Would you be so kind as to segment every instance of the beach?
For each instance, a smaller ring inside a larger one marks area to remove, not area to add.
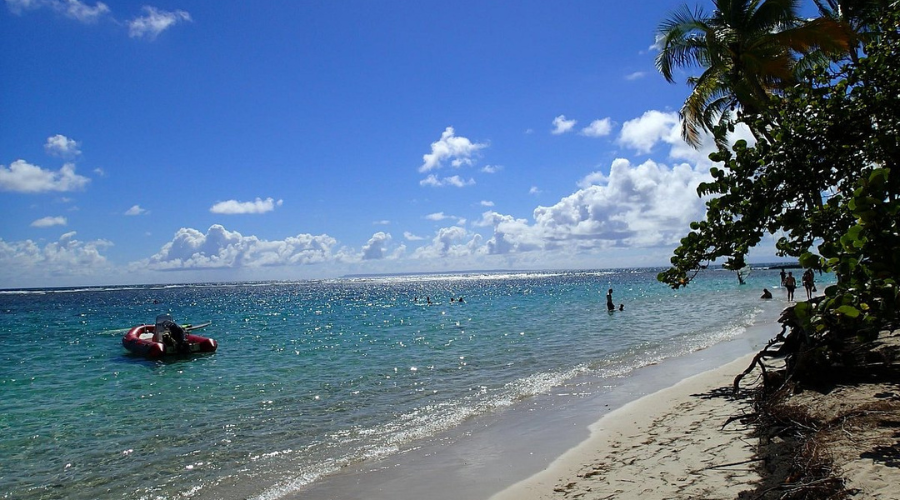
[[[565,453],[544,470],[492,496],[490,500],[610,499],[618,498],[665,499],[727,499],[759,497],[759,490],[773,492],[816,487],[812,483],[761,485],[762,462],[771,460],[774,467],[784,467],[787,463],[811,458],[796,456],[783,457],[777,466],[771,452],[762,447],[747,419],[734,418],[752,413],[748,395],[732,397],[733,378],[750,364],[753,356],[748,355],[718,368],[686,379],[672,386],[628,404],[608,414],[591,426],[591,437]],[[867,381],[853,380],[824,392],[807,390],[789,397],[786,404],[804,411],[817,428],[812,455],[823,462],[854,498],[900,499],[900,443],[895,429],[900,425],[900,398],[895,381],[877,378]],[[896,353],[900,343],[900,331],[881,332],[876,352]]]
[[[592,425],[590,438],[564,454],[543,471],[492,496],[490,500],[581,498],[640,498],[645,500],[685,498],[732,499],[760,479],[755,467],[755,446],[751,428],[737,419],[725,425],[731,417],[750,412],[748,399],[731,397],[731,384],[735,375],[748,366],[754,355],[747,355],[717,368],[686,379],[672,386],[628,404],[610,413]]]

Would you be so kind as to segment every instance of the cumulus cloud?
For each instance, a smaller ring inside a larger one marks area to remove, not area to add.
[[[489,174],[493,174],[498,172],[502,170],[504,168],[500,165],[485,165],[485,166],[481,168],[481,172]]]
[[[113,245],[110,241],[100,240],[86,242],[77,240],[75,231],[62,234],[58,241],[49,243],[43,246],[31,240],[7,242],[0,238],[0,280],[9,281],[27,273],[30,277],[80,276],[95,274],[108,267],[106,258],[100,252]]]
[[[542,191],[536,186],[532,186],[529,190],[529,194],[532,195],[537,195],[541,193]]]
[[[192,21],[190,14],[182,10],[170,11],[164,11],[151,6],[143,6],[143,15],[135,18],[128,22],[129,36],[133,38],[144,38],[150,40],[155,39],[159,34],[177,24]]]
[[[455,135],[455,131],[453,127],[447,127],[439,140],[431,144],[431,153],[423,155],[423,163],[418,170],[422,173],[441,168],[448,160],[452,166],[458,168],[465,165],[472,165],[476,156],[481,149],[487,147],[487,143],[474,143],[467,138]]]
[[[129,216],[135,216],[145,214],[149,212],[138,205],[134,205],[125,212],[124,215]]]
[[[550,207],[538,207],[534,212],[535,223],[549,240],[608,240],[619,245],[643,247],[675,244],[684,232],[690,222],[701,217],[705,209],[703,202],[695,193],[700,182],[709,180],[708,171],[695,169],[685,164],[670,169],[650,160],[634,167],[628,160],[617,159],[612,164],[608,182],[604,185],[593,185],[578,191]]]
[[[420,181],[420,186],[441,187],[449,186],[462,188],[463,187],[474,185],[475,181],[471,178],[467,180],[462,179],[461,177],[457,175],[441,178],[434,174],[430,174],[425,178]]]
[[[418,236],[408,231],[404,231],[404,238],[408,241],[420,241],[425,239],[424,237]]]
[[[480,206],[487,207],[492,207],[495,205],[493,201],[486,200],[482,200],[480,203]]]
[[[623,124],[619,139],[620,144],[633,149],[642,154],[650,153],[655,145],[661,142],[671,144],[680,139],[680,121],[677,113],[673,112],[666,113],[654,110],[644,112],[641,117],[627,121]]]
[[[385,257],[387,250],[387,246],[391,240],[391,235],[388,233],[382,232],[378,232],[374,234],[362,248],[362,260],[379,260]]]
[[[206,233],[190,228],[182,228],[175,235],[172,241],[165,244],[158,253],[154,255],[144,263],[148,269],[159,270],[217,269],[314,264],[334,261],[339,257],[332,251],[337,242],[334,238],[324,234],[316,236],[308,234],[301,234],[281,240],[271,241],[262,240],[254,236],[244,236],[237,232],[229,231],[220,225],[212,225]]]
[[[89,182],[88,178],[75,173],[75,164],[67,163],[57,172],[46,170],[22,160],[16,160],[7,168],[0,164],[0,190],[27,193],[38,193],[52,191],[65,192],[83,189]]]
[[[588,187],[592,185],[605,183],[609,181],[609,179],[606,175],[599,171],[596,171],[589,174],[580,180],[578,181],[577,185],[583,189]]]
[[[712,165],[707,156],[717,150],[713,136],[704,130],[700,132],[700,146],[695,148],[687,144],[681,137],[681,121],[676,112],[663,112],[652,110],[644,113],[641,117],[630,120],[623,125],[618,141],[622,145],[643,154],[649,153],[660,144],[669,148],[668,158],[672,160],[690,162],[695,164],[707,166]],[[733,132],[729,134],[728,141],[733,144],[737,139],[745,139],[750,145],[755,144],[755,139],[747,127],[743,124],[738,124]]]
[[[58,134],[48,138],[44,146],[46,152],[50,155],[66,159],[71,159],[76,157],[81,154],[78,143],[74,140],[62,135]]]
[[[486,212],[477,225],[493,227],[494,234],[486,244],[491,255],[537,250],[593,251],[613,247],[643,248],[675,245],[691,221],[700,219],[705,211],[704,201],[696,195],[696,189],[700,182],[709,181],[708,170],[683,164],[671,168],[649,161],[634,166],[626,159],[618,159],[613,162],[608,176],[592,174],[581,181],[584,187],[551,206],[539,206],[533,212],[533,223],[494,212]]]
[[[283,200],[279,199],[277,202],[270,197],[265,200],[258,198],[255,201],[241,202],[234,200],[223,201],[215,204],[210,208],[210,212],[218,214],[234,215],[235,214],[261,214],[273,211],[275,207],[283,205]]]
[[[465,257],[478,253],[482,245],[482,238],[480,234],[470,232],[459,226],[453,226],[439,229],[430,244],[418,248],[412,253],[412,258],[419,259],[454,258]]]
[[[560,115],[553,119],[553,125],[554,127],[551,133],[555,135],[560,135],[571,131],[578,121],[574,120],[567,120],[565,115]]]
[[[612,130],[612,123],[610,118],[603,118],[605,119],[594,120],[589,126],[582,129],[580,134],[589,137],[601,137],[609,135]]]
[[[56,226],[65,226],[67,223],[67,218],[60,216],[48,216],[36,220],[31,223],[31,227],[38,227],[40,228]]]
[[[527,220],[521,219],[491,211],[483,214],[481,220],[475,224],[479,226],[493,227],[493,235],[486,243],[486,252],[490,254],[501,255],[534,251],[545,247],[546,243],[543,239],[540,230],[531,225]]]

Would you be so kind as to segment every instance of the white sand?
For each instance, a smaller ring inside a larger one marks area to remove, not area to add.
[[[642,500],[703,498],[708,499],[734,499],[740,491],[750,489],[759,478],[753,461],[755,440],[750,437],[751,429],[737,420],[721,428],[730,417],[749,410],[749,401],[736,401],[729,397],[732,380],[752,361],[752,354],[715,369],[684,380],[669,388],[644,397],[610,413],[591,426],[591,437],[556,460],[545,470],[494,495],[490,500],[526,500],[572,498],[596,499],[619,498],[638,498]]]

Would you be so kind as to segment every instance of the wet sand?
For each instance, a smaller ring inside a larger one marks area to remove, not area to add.
[[[751,429],[737,420],[725,425],[729,418],[749,410],[749,400],[732,399],[730,389],[734,376],[748,366],[752,358],[751,354],[713,370],[686,379],[673,386],[628,404],[610,413],[591,426],[591,437],[559,458],[543,471],[494,495],[491,500],[527,500],[569,498],[639,498],[643,500],[704,498],[709,499],[732,499],[759,480],[754,461],[755,441],[751,436]]]

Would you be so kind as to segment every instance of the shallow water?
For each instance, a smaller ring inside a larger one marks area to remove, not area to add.
[[[579,272],[445,275],[284,283],[248,283],[12,291],[0,293],[0,392],[0,490],[3,498],[197,498],[236,484],[254,484],[253,496],[278,497],[285,483],[297,488],[360,460],[390,456],[403,447],[536,396],[579,376],[621,377],[641,367],[713,345],[741,334],[760,311],[759,291],[777,284],[777,271],[757,270],[742,287],[730,271],[706,271],[689,289],[674,291],[656,281],[656,269]],[[171,313],[179,322],[213,322],[199,333],[218,339],[220,349],[214,354],[152,362],[126,353],[120,339],[129,327],[152,322],[159,313]],[[613,288],[615,302],[625,304],[625,312],[606,313],[606,288]],[[464,296],[464,304],[449,300]]]

